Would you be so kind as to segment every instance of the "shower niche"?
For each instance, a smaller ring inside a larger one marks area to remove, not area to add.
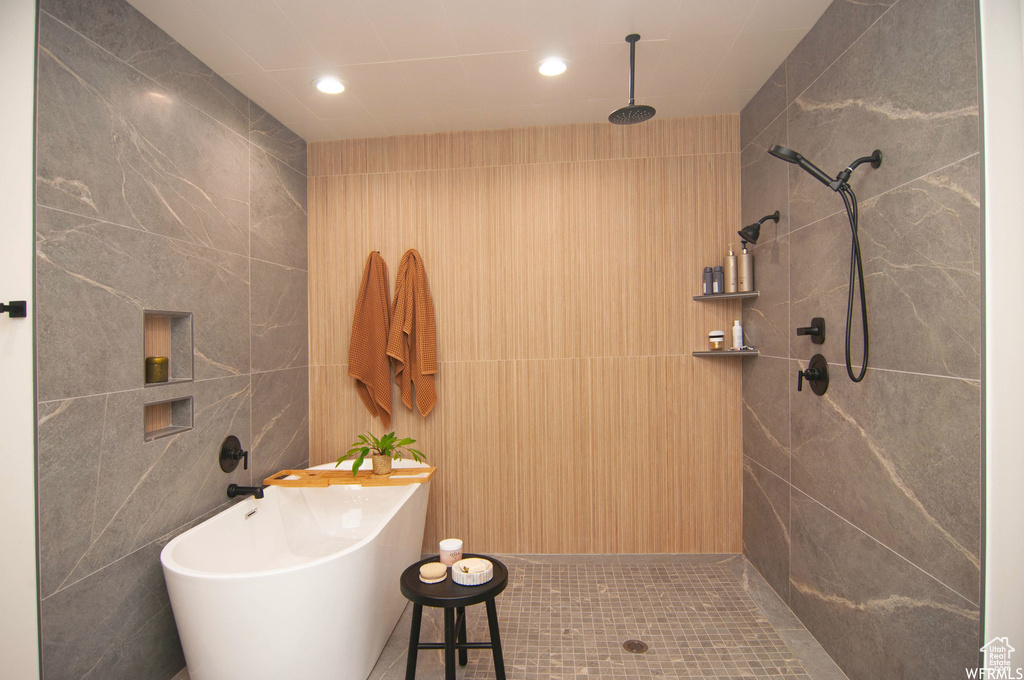
[[[157,439],[193,429],[193,396],[147,404],[144,407],[144,441],[148,442]]]
[[[151,381],[147,379],[145,360],[140,368],[145,388],[192,381],[194,368],[192,314],[188,312],[160,311],[148,311],[144,312],[143,325],[143,358],[163,357],[167,359],[167,380]]]

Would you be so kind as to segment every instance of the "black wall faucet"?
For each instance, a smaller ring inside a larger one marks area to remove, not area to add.
[[[227,490],[227,494],[228,498],[233,498],[241,496],[252,495],[255,499],[260,499],[264,498],[264,486],[241,486],[233,483],[228,485]]]

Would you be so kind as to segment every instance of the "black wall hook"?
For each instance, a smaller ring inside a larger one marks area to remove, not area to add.
[[[0,303],[0,314],[8,313],[10,318],[23,318],[27,317],[27,301],[12,301],[6,304]]]

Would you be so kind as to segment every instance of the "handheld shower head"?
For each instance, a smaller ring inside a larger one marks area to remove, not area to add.
[[[780,159],[797,165],[841,196],[848,216],[852,235],[851,249],[850,280],[848,292],[846,335],[846,365],[848,374],[853,382],[859,382],[864,379],[868,364],[869,342],[868,321],[862,259],[858,233],[858,210],[856,196],[848,182],[854,170],[863,163],[870,163],[873,168],[879,168],[882,162],[882,152],[876,149],[870,156],[859,158],[853,162],[833,179],[797,152],[775,144],[767,153]],[[853,311],[855,282],[859,283],[863,337],[863,355],[859,374],[854,374],[851,351],[851,324]],[[745,232],[754,236],[755,242],[759,231],[759,224],[746,227],[739,233],[745,239]]]
[[[801,154],[790,149],[779,145],[773,145],[771,149],[769,149],[768,153],[782,160],[796,164],[803,160],[804,160]]]
[[[797,165],[827,186],[836,190],[833,186],[834,180],[812,163],[808,161],[799,153],[788,148],[777,145],[774,145],[768,152],[769,154],[787,162],[792,163]]]

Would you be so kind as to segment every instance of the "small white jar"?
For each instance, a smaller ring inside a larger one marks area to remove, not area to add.
[[[463,540],[455,538],[450,538],[440,541],[439,546],[439,559],[441,563],[450,568],[456,562],[462,559],[463,555]]]

